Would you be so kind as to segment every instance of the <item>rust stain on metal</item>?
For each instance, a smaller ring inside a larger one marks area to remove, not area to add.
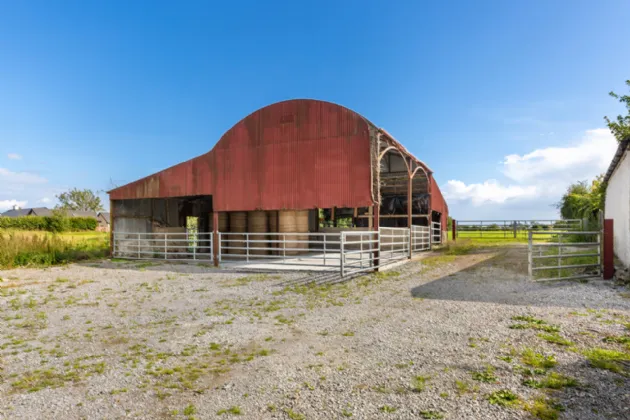
[[[376,126],[355,112],[336,104],[315,100],[289,100],[264,107],[244,118],[225,133],[212,150],[207,153],[111,191],[111,200],[202,195],[212,195],[214,211],[236,211],[346,207],[366,207],[373,206],[371,178],[370,133]],[[434,202],[445,204],[441,197]]]

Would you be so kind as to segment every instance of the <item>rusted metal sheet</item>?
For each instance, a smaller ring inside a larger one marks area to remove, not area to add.
[[[214,211],[237,211],[347,207],[367,207],[373,204],[371,188],[370,129],[376,129],[366,119],[351,110],[335,104],[316,100],[291,100],[270,105],[251,114],[229,129],[210,152],[119,188],[110,191],[110,200],[207,195],[212,195]],[[447,216],[448,210],[436,184],[432,179],[432,208]],[[429,169],[421,162],[414,158],[419,165]],[[390,136],[394,143],[399,144]]]
[[[448,214],[448,206],[446,202],[443,197],[438,185],[434,177],[431,177],[431,206],[432,210],[436,211],[441,213],[441,220],[442,230],[445,231],[449,228],[447,226]]]
[[[148,198],[196,195],[213,195],[214,211],[237,211],[263,209],[300,209],[337,207],[363,207],[371,205],[369,127],[365,119],[354,112],[335,104],[312,100],[292,100],[271,105],[254,112],[230,129],[210,152],[110,192],[110,199]]]

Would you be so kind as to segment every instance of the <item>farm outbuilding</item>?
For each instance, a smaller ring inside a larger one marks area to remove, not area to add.
[[[299,99],[280,102],[264,107],[247,116],[227,131],[208,153],[109,191],[113,233],[181,233],[190,230],[191,217],[198,232],[262,232],[267,236],[277,232],[313,233],[348,230],[371,231],[384,227],[438,226],[436,234],[441,242],[447,228],[448,208],[429,166],[411,154],[389,133],[355,112],[337,104],[316,100]]]
[[[607,185],[605,199],[605,218],[614,220],[613,228],[614,246],[615,252],[620,261],[627,267],[630,267],[630,152],[630,138],[619,143],[617,151],[604,177],[603,182]]]

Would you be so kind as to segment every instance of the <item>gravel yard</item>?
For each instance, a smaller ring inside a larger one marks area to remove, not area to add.
[[[630,293],[603,281],[544,284],[530,282],[525,275],[526,253],[522,246],[480,250],[460,256],[431,254],[379,274],[360,277],[343,283],[333,275],[297,273],[248,274],[224,272],[204,265],[112,261],[47,269],[22,269],[0,272],[0,418],[23,419],[58,418],[166,418],[330,419],[335,418],[518,419],[537,418],[596,419],[630,419]]]

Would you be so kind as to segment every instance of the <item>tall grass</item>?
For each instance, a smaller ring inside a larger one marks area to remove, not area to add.
[[[4,269],[18,267],[40,267],[104,257],[108,255],[109,243],[108,235],[101,235],[81,238],[52,234],[13,232],[4,233],[0,232],[0,268]]]

